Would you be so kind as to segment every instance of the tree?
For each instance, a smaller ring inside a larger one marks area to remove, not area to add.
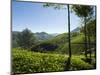
[[[30,30],[26,29],[23,30],[23,31],[18,34],[18,38],[17,42],[21,48],[28,49],[30,49],[34,43],[35,42],[35,38],[33,34]]]
[[[87,29],[86,24],[87,20],[91,17],[92,14],[93,16],[93,6],[86,6],[78,5],[74,5],[73,4],[72,9],[75,13],[75,14],[81,18],[82,20],[83,18],[84,26],[84,30],[85,40],[85,44],[84,42],[85,46],[85,56],[87,59]]]
[[[96,34],[96,24],[95,26],[96,19],[94,19],[90,21],[87,23],[87,29],[88,35],[89,35],[94,38],[97,36],[95,36]]]
[[[18,38],[17,37],[19,32],[15,31],[13,31],[12,34],[12,47],[14,48],[18,47],[18,43],[17,42]]]

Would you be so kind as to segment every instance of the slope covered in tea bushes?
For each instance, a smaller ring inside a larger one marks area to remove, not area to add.
[[[13,49],[12,52],[12,63],[13,61],[12,66],[12,73],[17,74],[23,73],[23,74],[27,73],[31,73],[44,72],[54,72],[61,71],[65,71],[68,65],[66,64],[67,62],[68,56],[66,55],[58,54],[42,53],[37,52],[33,52],[26,50],[15,48],[17,49]],[[81,60],[80,56],[73,56],[71,62],[71,69],[69,70],[79,70],[92,69],[93,67],[93,66],[87,63],[82,60]]]

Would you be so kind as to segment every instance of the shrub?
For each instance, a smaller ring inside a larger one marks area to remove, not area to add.
[[[74,58],[76,57],[72,58],[71,65],[74,70],[86,70],[94,68],[93,67],[93,66],[85,62],[78,57]]]
[[[12,67],[12,72],[15,74],[24,73],[22,74],[30,73],[45,72],[50,72],[61,71],[65,71],[65,68],[69,66],[64,63],[67,61],[68,57],[67,55],[58,54],[42,53],[36,52],[32,52],[27,50],[19,49],[21,48],[17,49],[18,48],[14,49],[13,48],[12,55],[12,62],[13,60]],[[71,61],[71,65],[72,69],[70,70],[78,70],[91,69],[92,67],[90,64],[86,63],[78,57],[74,57],[74,55]]]
[[[13,72],[14,73],[27,73],[42,72],[49,72],[53,71],[51,72],[56,71],[62,71],[65,69],[63,68],[65,65],[64,60],[65,62],[66,58],[64,55],[54,54],[49,54],[45,53],[47,54],[43,53],[33,52],[34,53],[27,51],[23,50],[19,50],[15,49],[13,51],[13,60],[12,58],[13,62],[13,66],[12,64]]]

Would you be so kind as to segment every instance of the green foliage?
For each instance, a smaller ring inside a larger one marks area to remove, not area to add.
[[[71,37],[75,37],[81,34],[78,32],[71,32]],[[80,29],[79,28],[79,30],[80,30]]]
[[[92,37],[96,37],[96,21],[97,20],[93,19],[89,21],[88,21],[86,25],[87,27],[86,31],[87,29],[87,35]],[[80,29],[83,34],[84,32],[84,27],[80,27],[82,28]]]
[[[17,42],[19,45],[21,47],[26,49],[30,49],[33,44],[34,44],[35,40],[34,34],[29,30],[28,29],[24,29],[23,31],[18,34],[18,38]]]
[[[13,60],[12,66],[12,70],[14,74],[23,73],[28,73],[43,72],[48,72],[61,71],[65,71],[65,69],[68,65],[67,66],[65,62],[67,61],[68,57],[68,56],[60,54],[51,54],[45,53],[33,52],[18,48],[15,49],[13,49],[12,54],[12,62]],[[71,61],[72,63],[71,68],[72,66],[72,70],[78,70],[87,69],[91,69],[93,68],[90,64],[86,63],[79,58],[80,57],[74,56],[73,57]]]
[[[27,73],[40,72],[44,72],[59,71],[63,71],[64,70],[63,66],[64,68],[64,61],[65,61],[67,57],[66,57],[63,55],[56,54],[52,54],[38,53],[35,52],[31,53],[33,52],[29,52],[26,50],[14,49],[13,52],[13,67],[12,65],[13,69],[13,72],[16,73]]]
[[[74,58],[76,57],[72,58],[71,63],[73,69],[76,70],[86,70],[94,68],[93,67],[93,66],[87,63],[82,60],[81,61],[79,57]]]
[[[95,23],[96,25],[96,20],[92,20],[88,22],[87,25],[87,29],[88,35],[93,36],[91,37],[96,37],[96,27]]]
[[[13,31],[12,34],[12,47],[15,48],[19,46],[17,42],[18,38],[18,36],[19,32],[15,31]]]
[[[72,5],[72,9],[75,13],[77,15],[80,17],[87,17],[92,15],[93,13],[93,6],[88,6],[84,5],[86,6],[82,5],[84,6],[80,5]]]
[[[66,9],[67,7],[67,5],[60,4],[50,3],[45,3],[44,2],[43,7],[53,7],[55,9]]]

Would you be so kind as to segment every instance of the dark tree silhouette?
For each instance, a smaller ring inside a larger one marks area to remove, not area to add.
[[[18,41],[19,46],[25,49],[30,49],[33,44],[34,44],[35,40],[35,38],[33,34],[30,30],[26,29],[23,30],[23,31],[18,34],[18,38],[17,43]]]

